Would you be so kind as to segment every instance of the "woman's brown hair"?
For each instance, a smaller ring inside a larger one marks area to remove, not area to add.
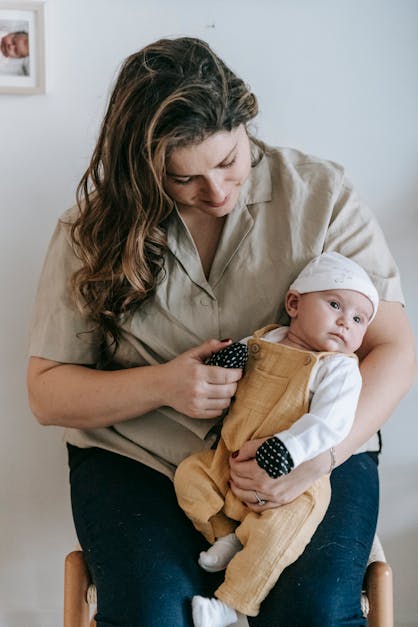
[[[205,42],[194,38],[160,39],[127,58],[123,64],[110,99],[90,165],[81,180],[77,190],[78,217],[72,226],[71,235],[75,251],[82,265],[73,278],[73,289],[77,303],[99,327],[116,350],[119,338],[119,317],[130,312],[152,293],[163,271],[166,247],[165,224],[174,206],[163,185],[167,157],[176,147],[198,143],[211,134],[245,125],[257,114],[257,100],[244,83],[219,59]]]

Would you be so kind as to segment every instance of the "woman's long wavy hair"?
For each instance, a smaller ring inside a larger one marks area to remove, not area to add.
[[[119,318],[129,313],[151,294],[163,272],[166,243],[165,224],[175,205],[164,189],[166,160],[176,147],[199,143],[211,134],[245,125],[258,113],[257,100],[244,83],[219,59],[205,42],[194,38],[160,39],[127,58],[123,64],[114,88],[90,164],[77,189],[78,216],[72,227],[71,235],[75,251],[81,262],[81,267],[73,276],[73,291],[77,303],[97,325],[116,351],[120,337]]]

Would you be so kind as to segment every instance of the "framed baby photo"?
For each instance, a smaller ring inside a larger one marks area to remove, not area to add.
[[[0,94],[37,94],[45,92],[44,11],[44,3],[38,2],[4,2],[0,1]]]

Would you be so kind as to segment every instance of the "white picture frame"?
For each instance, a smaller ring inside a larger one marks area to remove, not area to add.
[[[44,20],[44,2],[0,2],[0,94],[40,94],[45,92],[45,43]]]

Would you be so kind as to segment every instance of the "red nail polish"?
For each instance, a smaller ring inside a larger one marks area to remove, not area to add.
[[[236,458],[239,454],[239,450],[235,451],[232,453],[232,458]]]

